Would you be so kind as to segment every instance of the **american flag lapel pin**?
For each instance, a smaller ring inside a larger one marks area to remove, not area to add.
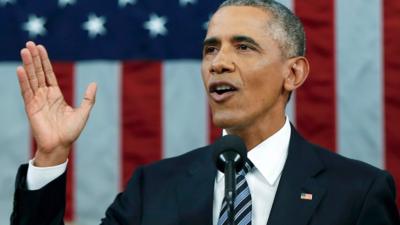
[[[302,200],[306,200],[311,201],[313,197],[313,195],[309,193],[301,193],[300,199],[301,197]]]

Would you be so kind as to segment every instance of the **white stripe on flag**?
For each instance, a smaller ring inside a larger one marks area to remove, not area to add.
[[[279,2],[289,8],[289,9],[293,11],[294,4],[293,0],[277,0],[277,2]]]
[[[0,224],[9,224],[9,220],[12,209],[15,178],[17,169],[21,163],[26,163],[30,154],[30,135],[29,128],[25,113],[24,106],[20,92],[16,74],[16,67],[20,64],[14,63],[0,63],[0,74],[2,78],[0,84],[0,101],[2,106],[0,112],[0,144],[1,148],[0,153],[0,163],[1,167],[0,172],[0,182],[1,186],[0,199]]]
[[[170,157],[182,154],[192,149],[206,145],[208,142],[208,111],[207,102],[200,72],[200,61],[178,60],[180,61],[168,61],[163,64],[163,90],[162,94],[163,100],[163,157]]]
[[[383,127],[382,84],[383,77],[382,60],[382,42],[381,1],[368,1],[368,5],[364,0],[338,0],[336,3],[336,16],[337,52],[336,56],[337,64],[337,94],[338,116],[338,151],[343,155],[361,160],[381,168],[383,167],[384,150],[383,137]]]
[[[78,223],[84,225],[97,224],[100,218],[104,216],[105,209],[108,207],[118,192],[121,180],[120,175],[120,100],[120,85],[121,73],[120,64],[116,62],[104,61],[91,61],[93,62],[78,63],[76,66],[76,91],[75,100],[76,104],[80,104],[87,86],[91,82],[97,82],[98,88],[96,102],[88,122],[82,134],[76,143],[75,153],[76,199],[76,217]]]
[[[296,125],[296,113],[295,108],[296,92],[292,92],[292,94],[289,102],[287,103],[286,108],[286,114],[289,118],[289,120],[294,124],[292,125]]]

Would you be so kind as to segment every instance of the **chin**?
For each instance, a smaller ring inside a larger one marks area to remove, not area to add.
[[[239,119],[234,117],[235,116],[230,116],[224,113],[214,113],[212,117],[213,123],[216,127],[224,129],[229,129],[235,127],[236,127],[240,124]]]

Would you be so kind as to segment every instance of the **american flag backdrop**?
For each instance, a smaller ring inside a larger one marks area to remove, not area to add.
[[[27,40],[32,40],[47,47],[66,100],[71,104],[79,104],[87,84],[93,81],[97,82],[98,88],[96,103],[86,128],[75,145],[70,159],[68,176],[66,220],[81,225],[97,224],[108,206],[130,177],[137,166],[164,158],[181,154],[189,150],[212,142],[221,133],[210,122],[208,105],[201,81],[200,69],[202,41],[205,35],[208,19],[221,1],[189,0],[42,0],[0,0],[0,221],[0,225],[8,224],[11,211],[15,176],[18,166],[32,157],[34,149],[15,72],[19,59],[19,51]],[[377,167],[387,169],[395,178],[400,196],[400,133],[397,129],[400,124],[400,0],[280,0],[300,17],[305,25],[308,45],[307,55],[311,63],[311,73],[307,82],[293,97],[287,109],[287,115],[305,137],[340,154],[367,162]]]

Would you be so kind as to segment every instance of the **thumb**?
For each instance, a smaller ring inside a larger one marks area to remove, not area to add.
[[[95,83],[90,83],[87,88],[83,99],[81,102],[79,109],[85,116],[86,118],[90,112],[92,108],[95,103],[96,92],[97,88],[97,84]]]

